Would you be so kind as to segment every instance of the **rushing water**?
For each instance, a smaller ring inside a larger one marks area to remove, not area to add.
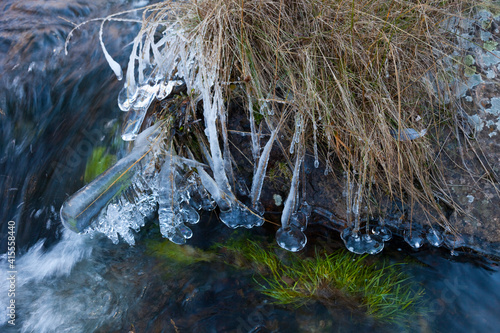
[[[27,332],[109,332],[114,331],[157,332],[346,332],[401,331],[402,327],[382,325],[347,309],[332,311],[317,303],[297,309],[274,305],[257,290],[251,274],[236,271],[223,263],[200,263],[185,267],[167,267],[146,250],[146,239],[159,237],[156,227],[140,231],[135,248],[123,243],[115,245],[106,237],[79,235],[64,229],[59,219],[58,210],[64,200],[82,186],[86,162],[94,147],[112,147],[119,156],[124,150],[124,144],[116,133],[123,114],[118,108],[117,97],[122,85],[112,74],[98,45],[98,23],[89,24],[75,34],[69,45],[69,55],[63,55],[64,40],[74,23],[146,4],[132,1],[25,1],[5,0],[0,6],[0,109],[0,253],[5,253],[8,237],[8,221],[16,221],[16,327],[7,324],[8,284],[0,283],[0,331]],[[497,263],[462,254],[453,257],[445,250],[424,248],[417,252],[395,239],[382,254],[397,262],[410,260],[409,270],[425,289],[430,311],[424,318],[405,330],[420,332],[442,331],[467,332],[495,331],[500,324],[497,312],[500,305],[500,274]],[[136,26],[124,22],[107,24],[104,39],[111,54],[124,65]],[[228,235],[228,229],[211,215],[204,215],[189,243],[204,248]],[[0,260],[0,281],[9,278],[7,256],[3,254]],[[333,236],[341,244],[339,234]]]

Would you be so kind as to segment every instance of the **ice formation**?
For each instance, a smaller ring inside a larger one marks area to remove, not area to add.
[[[133,41],[124,86],[118,97],[118,108],[127,113],[121,139],[135,142],[134,148],[111,168],[69,198],[61,208],[61,218],[65,226],[76,232],[105,233],[115,244],[121,238],[131,245],[135,243],[133,231],[138,231],[144,224],[145,219],[153,216],[157,211],[159,228],[162,235],[177,244],[184,244],[193,234],[188,224],[199,223],[199,210],[214,210],[218,205],[220,220],[230,228],[262,226],[264,210],[259,201],[270,155],[281,125],[272,125],[268,118],[276,112],[267,100],[253,100],[248,93],[251,146],[254,170],[250,192],[236,190],[231,183],[245,189],[247,185],[235,178],[227,133],[227,113],[224,92],[227,82],[222,82],[219,75],[220,57],[217,50],[207,51],[203,37],[189,34],[173,19],[148,21]],[[140,133],[146,114],[153,101],[165,99],[182,85],[194,101],[202,100],[204,129],[197,139],[206,164],[198,163],[187,147],[183,147],[184,156],[178,156],[171,138],[167,138],[168,129],[160,122]],[[276,234],[278,246],[290,251],[300,251],[307,243],[305,232],[312,209],[305,200],[305,187],[299,199],[299,185],[304,162],[304,132],[307,126],[304,114],[295,112],[295,129],[289,148],[290,154],[295,154],[290,190],[284,204],[280,227]],[[374,254],[383,250],[384,242],[391,239],[392,233],[382,222],[370,228],[369,222],[361,228],[362,187],[353,195],[353,182],[348,180],[347,208],[348,222],[352,225],[344,230],[341,235],[348,249],[353,252]],[[405,239],[414,247],[420,247],[426,238],[432,245],[443,243],[443,236],[433,230],[425,236],[416,229],[406,234]],[[392,134],[397,141],[413,140],[426,135],[426,130],[417,131],[412,128],[393,130]],[[267,142],[261,150],[261,129],[257,129],[254,117],[254,106],[256,102],[270,134]],[[314,167],[319,168],[318,137],[318,123],[312,114]],[[101,44],[105,57],[118,79],[122,77],[122,70],[105,49],[100,31]],[[327,158],[325,173],[330,169]],[[355,220],[351,224],[351,214]]]
[[[289,251],[296,252],[304,248],[307,242],[307,238],[303,231],[307,225],[307,218],[306,214],[300,214],[300,211],[297,211],[298,202],[298,190],[300,173],[300,169],[304,159],[304,156],[302,152],[297,152],[289,194],[285,202],[281,218],[281,225],[276,234],[276,240],[279,246]]]
[[[63,224],[70,229],[77,232],[81,232],[85,230],[111,199],[113,199],[131,179],[135,173],[141,166],[141,161],[150,150],[151,144],[159,139],[161,132],[161,126],[158,124],[147,129],[137,138],[135,146],[129,154],[120,160],[112,167],[67,199],[62,206],[60,213]]]

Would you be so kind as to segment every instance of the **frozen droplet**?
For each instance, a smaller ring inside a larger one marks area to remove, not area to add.
[[[404,239],[412,248],[417,249],[423,246],[423,245],[425,241],[425,235],[423,229],[418,226],[414,225],[409,229],[405,229],[404,232]]]
[[[341,234],[341,237],[343,240],[347,249],[351,252],[358,254],[376,254],[382,251],[384,247],[384,242],[380,237],[376,235],[364,234],[352,227],[348,227],[343,230]]]
[[[279,228],[276,234],[276,240],[279,246],[284,249],[292,252],[296,252],[302,250],[305,246],[307,242],[307,238],[305,234],[296,226],[293,225],[283,226]]]
[[[178,229],[175,229],[167,234],[165,235],[164,233],[164,237],[168,238],[170,241],[176,244],[181,245],[186,243],[186,240],[192,236],[192,231],[190,235],[189,233],[190,229],[188,227],[189,231],[185,230],[186,231],[182,232]],[[185,237],[185,236],[189,236],[190,237]]]
[[[391,238],[392,240],[392,232],[384,225],[379,225],[372,228],[372,232],[373,234],[378,236],[381,240],[385,242],[390,240]]]
[[[192,238],[193,233],[191,229],[188,227],[182,224],[177,228],[177,229],[180,234],[186,239],[188,239]]]
[[[319,167],[319,161],[317,158],[314,162],[314,167],[317,168]]]
[[[179,213],[181,216],[183,221],[191,224],[195,224],[199,222],[200,218],[200,217],[197,211],[191,206],[185,202],[183,202],[180,208]]]
[[[382,251],[384,247],[384,243],[381,239],[381,238],[376,235],[363,234],[361,238],[362,238],[362,241],[365,248],[365,253],[370,254],[376,254]]]
[[[358,254],[364,254],[365,252],[365,248],[360,232],[349,227],[344,229],[341,233],[341,237],[344,242],[347,249],[351,252]]]
[[[433,246],[437,247],[441,246],[444,240],[442,235],[440,232],[433,228],[429,228],[428,233],[427,231],[426,237],[427,241]]]

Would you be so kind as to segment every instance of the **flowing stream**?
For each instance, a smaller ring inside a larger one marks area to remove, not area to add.
[[[119,158],[124,156],[126,145],[118,134],[125,114],[118,109],[117,96],[124,84],[117,81],[105,60],[98,42],[99,22],[89,23],[76,32],[70,42],[68,55],[64,55],[64,42],[74,23],[146,5],[148,1],[26,0],[4,0],[0,6],[0,224],[0,331],[5,332],[352,332],[494,332],[500,325],[500,272],[497,261],[459,252],[453,257],[448,250],[428,247],[415,251],[400,239],[393,240],[376,258],[384,257],[394,262],[407,262],[406,270],[425,290],[427,309],[421,320],[408,327],[380,323],[342,307],[334,311],[316,302],[298,309],[277,305],[261,294],[252,274],[236,270],[223,262],[201,262],[189,265],[172,265],[152,255],[147,241],[162,239],[155,221],[147,221],[143,230],[136,234],[136,246],[131,246],[123,241],[117,244],[103,236],[80,235],[64,228],[59,217],[59,209],[66,198],[83,186],[86,164],[93,151],[103,147]],[[107,22],[104,40],[111,55],[124,66],[137,26],[127,22],[113,23]],[[218,221],[213,213],[203,213],[199,224],[193,226],[193,237],[187,244],[205,249],[228,238],[231,230]],[[9,221],[15,221],[16,241],[15,326],[8,323],[9,305],[9,265],[7,252]],[[258,235],[267,235],[265,226],[252,232]],[[333,233],[330,237],[343,246],[339,234]],[[314,229],[310,242],[324,236],[314,236]]]

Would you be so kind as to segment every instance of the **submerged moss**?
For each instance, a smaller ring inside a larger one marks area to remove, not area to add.
[[[245,262],[251,265],[259,274],[259,283],[262,289],[262,293],[273,298],[277,304],[290,304],[298,307],[312,301],[319,301],[328,306],[332,306],[339,300],[365,310],[367,314],[382,321],[402,323],[408,323],[412,315],[422,308],[423,290],[410,280],[409,276],[404,273],[400,264],[389,265],[385,263],[371,263],[367,260],[367,256],[357,256],[345,250],[341,250],[328,254],[316,251],[313,257],[303,258],[296,254],[285,252],[274,247],[263,247],[262,244],[246,240],[230,241],[223,248],[234,256],[233,262],[238,266],[243,267]]]
[[[214,261],[217,257],[215,254],[208,251],[204,251],[198,248],[187,245],[180,246],[168,240],[158,241],[149,240],[146,245],[149,252],[155,256],[181,265],[189,265],[198,262],[207,262]]]
[[[108,153],[105,147],[98,147],[93,150],[87,162],[85,171],[84,178],[85,183],[88,183],[93,180],[99,175],[115,164],[117,160],[116,156]]]

